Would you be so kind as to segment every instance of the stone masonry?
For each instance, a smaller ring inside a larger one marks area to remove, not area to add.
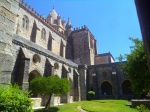
[[[38,13],[29,5],[22,0],[0,0],[0,72],[0,84],[12,84],[16,83],[23,89],[30,90],[30,81],[37,77],[45,77],[53,75],[57,75],[61,78],[67,78],[71,83],[71,91],[67,95],[63,96],[59,96],[53,95],[51,102],[51,105],[55,105],[58,103],[68,103],[87,99],[87,92],[91,90],[95,91],[96,95],[95,99],[110,98],[122,98],[124,99],[131,98],[131,89],[130,80],[128,80],[127,75],[121,72],[121,63],[115,63],[113,56],[109,53],[101,54],[97,54],[97,49],[96,40],[94,36],[86,26],[81,27],[72,29],[71,21],[68,18],[67,22],[61,18],[61,16],[56,12],[54,7],[50,12],[47,18],[45,18]],[[40,105],[45,105],[46,100],[47,96],[32,95],[35,99],[39,97],[42,99]]]

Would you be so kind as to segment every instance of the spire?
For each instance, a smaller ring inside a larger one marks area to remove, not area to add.
[[[72,26],[70,20],[70,19],[69,17],[66,25],[66,35],[69,36],[70,35],[72,30]]]
[[[68,18],[67,25],[67,26],[71,26],[70,18]]]
[[[50,15],[53,19],[57,19],[58,14],[57,13],[54,8],[54,5],[53,8],[50,12],[48,16],[49,19]]]

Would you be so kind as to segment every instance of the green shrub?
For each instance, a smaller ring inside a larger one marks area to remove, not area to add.
[[[95,95],[95,92],[93,91],[89,91],[88,94],[88,98],[89,100],[93,100]]]
[[[32,101],[29,97],[28,99],[29,95],[29,93],[28,92],[24,90],[20,90],[18,86],[17,85],[11,86],[13,85],[0,85],[0,112],[33,112],[32,107]]]
[[[145,107],[146,106],[142,104],[139,106],[137,106],[137,108],[139,111],[140,112],[150,112],[150,110],[149,109]]]

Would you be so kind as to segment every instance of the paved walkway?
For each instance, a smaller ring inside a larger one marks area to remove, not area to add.
[[[77,106],[77,110],[78,109],[82,112],[89,112],[84,110],[83,110],[81,106]]]

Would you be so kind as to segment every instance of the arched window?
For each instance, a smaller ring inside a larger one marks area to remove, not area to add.
[[[29,20],[27,16],[24,16],[22,19],[22,27],[27,30],[28,30],[29,26]]]
[[[51,33],[49,33],[49,37],[47,47],[47,49],[51,51],[52,49],[52,37]]]
[[[94,39],[90,38],[90,48],[94,49],[93,48],[94,44],[93,46],[93,40]]]
[[[123,95],[131,95],[132,94],[131,89],[131,84],[129,80],[125,80],[122,84],[122,91]]]
[[[60,46],[60,56],[64,57],[64,45],[62,40],[61,39]]]
[[[44,28],[42,28],[41,34],[41,38],[45,40],[46,38],[46,32]]]
[[[104,81],[106,82],[103,82],[101,86],[102,94],[103,95],[112,95],[112,86],[108,81]]]

